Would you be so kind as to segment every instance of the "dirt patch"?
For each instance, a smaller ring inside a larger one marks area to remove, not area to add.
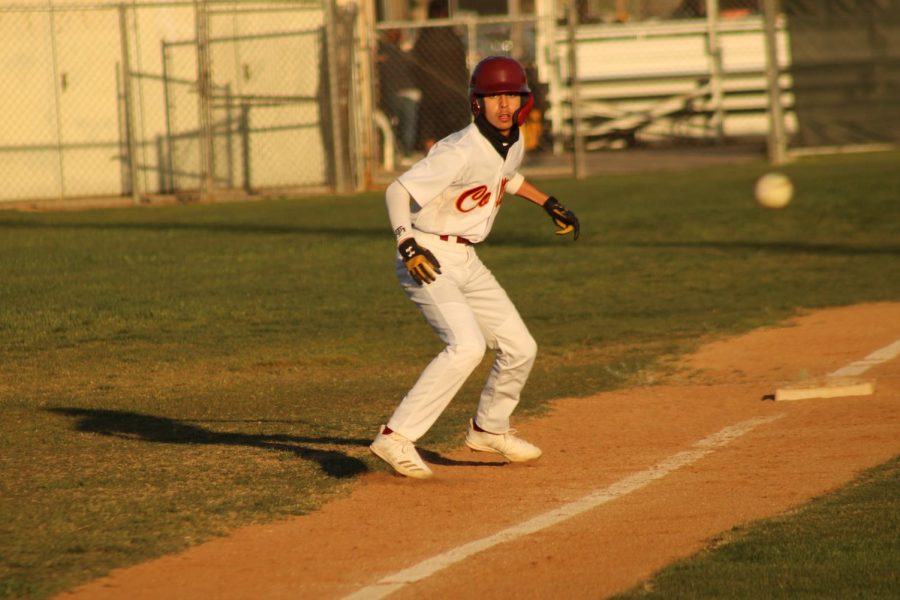
[[[876,380],[875,395],[790,402],[762,401],[778,384],[823,375],[858,360],[900,338],[900,302],[824,310],[794,319],[786,325],[708,344],[683,362],[683,371],[659,385],[556,401],[549,416],[520,424],[521,434],[542,447],[546,454],[533,465],[506,465],[464,449],[443,456],[425,453],[437,476],[422,483],[382,473],[370,474],[353,494],[312,515],[236,530],[231,536],[124,570],[60,596],[66,598],[268,598],[340,598],[433,556],[519,523],[643,471],[724,428],[755,417],[778,417],[697,461],[635,491],[547,529],[496,546],[400,589],[391,598],[458,597],[474,585],[496,597],[537,598],[599,598],[626,589],[674,560],[693,554],[729,528],[785,511],[844,484],[860,472],[900,454],[900,358],[874,367],[865,375]]]

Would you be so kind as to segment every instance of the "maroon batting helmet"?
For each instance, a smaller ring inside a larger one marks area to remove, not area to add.
[[[501,94],[517,94],[523,97],[522,105],[516,112],[514,116],[518,125],[523,125],[528,114],[534,104],[534,96],[528,85],[525,71],[521,64],[514,59],[503,56],[490,56],[481,60],[474,69],[471,78],[469,92],[472,113],[475,118],[481,113],[482,107],[478,97]]]

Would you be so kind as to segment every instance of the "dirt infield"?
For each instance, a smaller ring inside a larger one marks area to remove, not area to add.
[[[238,530],[231,535],[178,554],[125,569],[60,596],[64,598],[219,598],[341,598],[424,561],[523,522],[657,466],[725,428],[759,417],[773,417],[723,446],[617,498],[544,529],[492,547],[397,589],[392,598],[452,598],[474,585],[496,597],[537,598],[556,597],[599,598],[628,588],[672,561],[700,550],[719,534],[739,525],[788,510],[843,484],[860,472],[900,454],[900,357],[873,367],[864,376],[876,379],[875,395],[787,402],[763,401],[778,384],[830,373],[900,339],[900,303],[883,303],[819,311],[776,327],[709,344],[684,361],[679,373],[656,385],[555,402],[550,416],[520,424],[521,434],[544,448],[545,455],[533,465],[502,465],[491,458],[462,449],[443,456],[425,452],[437,476],[425,482],[406,480],[383,472],[368,474],[357,491],[311,515]]]

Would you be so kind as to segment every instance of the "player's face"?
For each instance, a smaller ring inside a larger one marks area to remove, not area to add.
[[[514,120],[513,115],[521,106],[522,97],[517,94],[499,94],[484,97],[484,110],[487,121],[505,136],[509,134],[514,124]]]

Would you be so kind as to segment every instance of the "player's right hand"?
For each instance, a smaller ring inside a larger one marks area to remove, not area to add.
[[[398,249],[408,271],[410,275],[418,284],[422,285],[436,281],[436,275],[441,274],[440,265],[438,261],[430,251],[418,244],[414,238],[407,238],[398,245]]]

